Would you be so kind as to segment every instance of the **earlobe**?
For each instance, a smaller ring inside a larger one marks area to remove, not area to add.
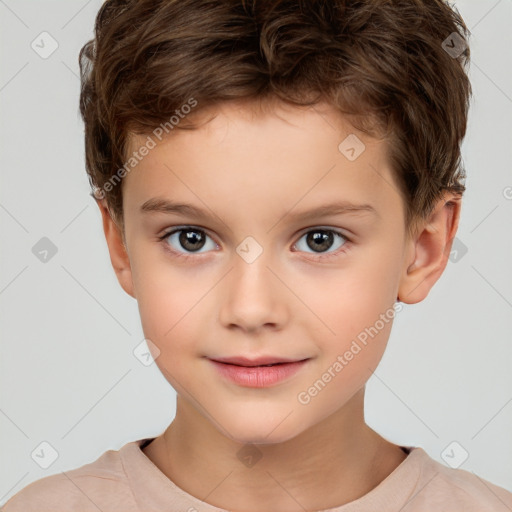
[[[428,294],[443,272],[446,267],[455,235],[457,231],[460,216],[461,196],[451,193],[447,193],[437,203],[428,221],[423,224],[414,238],[408,241],[409,246],[407,248],[408,254],[404,262],[404,266],[399,286],[398,300],[405,303],[413,304],[422,301]]]
[[[110,256],[110,260],[119,282],[124,291],[134,298],[136,298],[134,290],[131,267],[129,257],[122,236],[121,230],[112,218],[108,209],[106,201],[104,200],[96,200],[102,216],[103,228]]]

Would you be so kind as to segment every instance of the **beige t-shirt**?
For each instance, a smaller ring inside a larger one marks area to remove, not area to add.
[[[120,450],[108,450],[95,461],[72,470],[48,476],[31,483],[15,495],[0,509],[4,512],[164,512],[228,512],[200,500],[178,487],[154,465],[141,449],[154,438],[145,438],[125,444]],[[512,493],[485,480],[466,470],[449,468],[434,460],[420,447],[401,447],[408,455],[401,464],[376,487],[368,493],[355,501],[327,510],[331,512],[386,512],[390,511],[411,512],[478,512],[512,512]]]

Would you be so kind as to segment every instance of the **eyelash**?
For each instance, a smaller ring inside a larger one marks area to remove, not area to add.
[[[165,250],[172,254],[174,257],[178,257],[187,260],[198,256],[194,253],[184,253],[173,250],[166,241],[167,238],[173,234],[182,231],[198,231],[209,237],[205,229],[196,226],[188,225],[186,226],[181,226],[168,231],[162,235],[158,236],[159,242],[163,243]],[[353,241],[339,231],[330,228],[316,227],[303,232],[298,240],[302,239],[306,235],[312,232],[322,231],[323,232],[332,233],[344,239],[345,241],[341,248],[332,253],[320,253],[312,259],[319,260],[328,260],[347,252],[348,248]]]

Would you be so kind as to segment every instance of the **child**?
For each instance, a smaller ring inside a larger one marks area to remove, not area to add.
[[[433,460],[421,447],[393,445],[365,424],[364,416],[365,384],[383,357],[394,317],[403,303],[414,304],[424,300],[445,269],[459,221],[464,174],[460,164],[460,145],[465,135],[471,87],[464,68],[469,59],[467,29],[459,14],[441,0],[402,0],[349,2],[345,0],[107,0],[97,14],[95,39],[84,46],[80,55],[82,82],[80,105],[85,125],[86,166],[101,214],[112,265],[122,288],[137,301],[150,354],[177,394],[176,418],[159,437],[136,440],[81,467],[33,482],[7,502],[3,511],[227,511],[254,512],[337,511],[512,511],[512,494],[470,472],[445,466]]]

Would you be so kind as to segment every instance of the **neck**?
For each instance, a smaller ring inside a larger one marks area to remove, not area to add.
[[[406,455],[399,447],[388,442],[364,423],[364,387],[342,408],[292,439],[273,444],[248,444],[232,440],[221,433],[192,406],[178,396],[176,417],[167,430],[145,448],[144,452],[167,477],[183,490],[199,499],[222,509],[249,512],[268,510],[275,512],[288,512],[334,508],[355,500],[371,491],[405,459]]]

